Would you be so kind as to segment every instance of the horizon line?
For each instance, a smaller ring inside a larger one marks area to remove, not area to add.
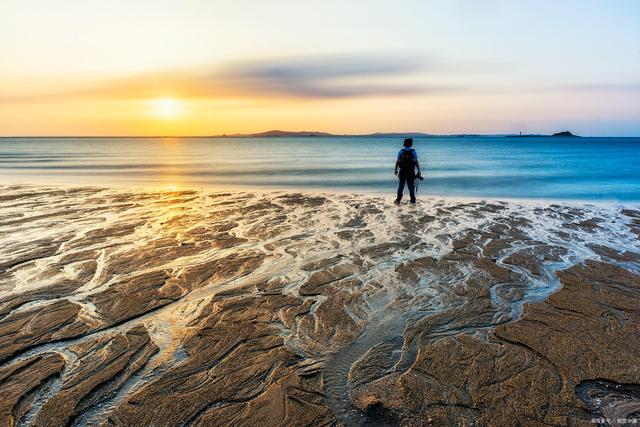
[[[511,133],[463,133],[441,134],[432,134],[420,132],[377,132],[358,134],[332,134],[328,132],[314,131],[291,131],[291,133],[324,133],[327,135],[298,135],[298,137],[307,138],[360,137],[401,138],[403,134],[408,137],[417,138],[458,137],[549,137],[554,134],[530,133],[525,134]],[[259,135],[270,131],[242,134],[189,135],[0,135],[0,139],[21,138],[287,138],[296,137],[296,135],[286,136],[288,135]],[[583,138],[640,138],[640,135],[625,136],[619,135],[574,135],[574,137]]]

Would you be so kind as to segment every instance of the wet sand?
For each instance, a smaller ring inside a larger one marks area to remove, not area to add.
[[[163,192],[2,185],[0,195],[0,414],[3,425],[355,425],[367,424],[446,425],[593,425],[593,418],[640,418],[640,210],[635,207],[548,202],[421,199],[417,206],[394,206],[383,197],[334,194]]]

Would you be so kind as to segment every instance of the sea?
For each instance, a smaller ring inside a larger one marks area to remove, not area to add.
[[[0,184],[55,184],[171,189],[195,188],[247,190],[313,191],[394,194],[397,182],[394,172],[395,158],[402,145],[402,138],[376,137],[207,138],[169,137],[145,138],[128,137],[116,138],[77,137],[60,138],[0,138]],[[634,202],[640,201],[640,138],[570,137],[482,137],[465,136],[413,138],[425,180],[418,183],[418,195],[465,197]]]

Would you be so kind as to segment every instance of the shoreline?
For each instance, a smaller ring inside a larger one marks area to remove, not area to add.
[[[627,344],[640,333],[640,316],[635,308],[640,298],[640,211],[624,205],[608,205],[423,198],[417,207],[381,205],[379,196],[308,192],[258,192],[156,191],[68,186],[24,186],[3,186],[0,209],[0,381],[11,391],[0,399],[0,419],[15,422],[146,424],[220,424],[273,422],[328,423],[478,423],[492,425],[531,422],[553,424],[584,423],[597,416],[628,416],[638,408],[626,387],[640,382],[639,353]],[[596,393],[609,393],[604,402],[590,399]]]
[[[305,187],[294,187],[277,189],[269,186],[254,186],[242,188],[234,186],[179,185],[130,185],[121,183],[107,184],[78,184],[66,182],[44,183],[36,181],[32,182],[5,182],[1,187],[62,188],[68,189],[83,188],[95,190],[106,190],[120,192],[151,192],[164,193],[188,191],[215,194],[232,192],[237,193],[251,193],[262,195],[300,194],[310,196],[327,196],[336,195],[358,197],[385,198],[391,204],[395,198],[395,186],[386,192],[372,191],[367,190],[357,191],[350,189],[328,189]],[[538,205],[557,204],[566,206],[585,207],[589,206],[630,208],[635,209],[640,208],[640,201],[590,199],[522,198],[517,197],[444,195],[427,193],[418,193],[417,197],[418,201],[432,201],[464,202],[468,203],[483,202],[495,203],[499,202],[529,205]],[[408,194],[405,194],[404,201],[408,201]]]

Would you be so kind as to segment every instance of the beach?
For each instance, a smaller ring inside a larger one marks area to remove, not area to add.
[[[145,1],[96,2],[2,1],[0,92],[0,427],[422,427],[640,426],[640,50],[640,2],[432,1],[385,2]]]
[[[416,205],[393,206],[390,196],[329,192],[169,190],[142,190],[54,185],[3,185],[0,194],[0,415],[4,425],[392,425],[595,425],[593,420],[637,418],[640,411],[640,351],[636,345],[640,330],[640,207],[632,203],[421,197]]]

